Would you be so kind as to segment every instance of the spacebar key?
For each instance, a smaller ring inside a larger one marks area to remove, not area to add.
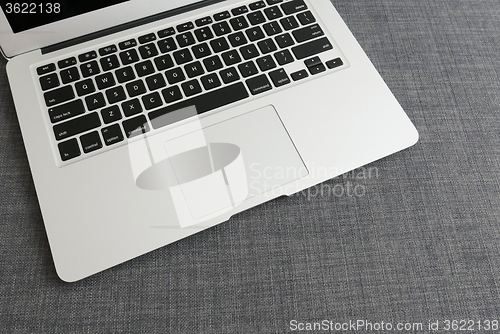
[[[292,48],[292,50],[295,55],[297,59],[301,59],[332,49],[333,47],[332,45],[326,37],[324,37],[319,39],[308,42]]]
[[[190,114],[176,113],[175,111],[191,106],[196,106],[197,115],[217,108],[243,99],[249,97],[249,95],[243,83],[239,82],[238,83],[194,97],[166,107],[150,112],[148,116],[154,129],[156,129],[192,116]]]

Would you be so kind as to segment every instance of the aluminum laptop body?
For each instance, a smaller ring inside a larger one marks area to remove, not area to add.
[[[4,13],[0,19],[2,52],[9,58],[7,70],[22,133],[57,273],[63,281],[76,281],[230,219],[232,215],[280,196],[292,194],[413,145],[418,139],[417,131],[329,1],[325,0],[205,1],[194,3],[183,1],[132,1],[110,1],[108,6],[72,16],[62,17],[37,27],[21,28],[6,19],[7,4],[1,5]],[[61,12],[70,4],[59,3]],[[185,81],[175,82],[180,74]]]

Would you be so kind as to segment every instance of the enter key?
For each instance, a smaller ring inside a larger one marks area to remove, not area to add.
[[[294,31],[292,33],[297,41],[299,43],[318,37],[324,35],[324,33],[318,24],[314,24]]]

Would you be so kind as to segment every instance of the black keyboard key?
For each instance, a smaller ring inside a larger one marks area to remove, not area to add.
[[[225,64],[228,66],[234,65],[235,64],[241,62],[241,58],[236,50],[231,50],[227,52],[226,52],[221,55],[223,59]]]
[[[174,84],[181,81],[185,80],[185,76],[181,68],[178,67],[165,72],[165,75],[169,83],[170,84]]]
[[[256,1],[258,2],[251,3],[249,6],[251,10],[255,10],[260,9],[265,7],[265,3],[262,1]]]
[[[111,55],[100,59],[101,66],[104,72],[105,71],[106,71],[120,67],[120,64],[116,55]]]
[[[306,70],[304,69],[299,71],[298,71],[291,74],[292,79],[295,81],[297,81],[308,77],[309,76]]]
[[[75,88],[78,96],[82,96],[87,95],[91,93],[95,92],[95,87],[92,80],[91,79],[88,79],[75,83]]]
[[[219,74],[221,77],[224,83],[227,84],[236,81],[240,79],[239,75],[235,67],[230,67],[232,68],[225,69],[219,72]]]
[[[41,75],[49,73],[56,70],[55,64],[51,63],[46,65],[38,67],[37,70],[38,75]]]
[[[177,44],[178,42],[179,47],[183,47],[188,46],[194,44],[196,42],[192,33],[188,31],[188,32],[183,33],[176,36]]]
[[[123,121],[123,123],[122,123],[125,133],[125,137],[129,138],[146,133],[150,130],[150,129],[145,116],[143,115],[142,115],[137,116],[137,117]]]
[[[122,50],[123,50],[136,46],[137,44],[134,38],[123,42],[120,42],[118,45],[121,51]]]
[[[293,1],[289,1],[282,4],[281,7],[285,13],[285,14],[289,15],[295,13],[305,10],[309,7],[305,4],[303,0],[291,0]]]
[[[283,50],[274,54],[274,56],[279,65],[284,65],[290,63],[294,61],[294,59],[289,50]]]
[[[213,16],[215,20],[216,21],[220,21],[226,19],[230,17],[230,13],[227,11],[223,11],[225,12],[218,13],[214,15]]]
[[[203,62],[207,71],[211,72],[212,71],[219,69],[223,67],[223,65],[219,57],[219,56],[216,55],[209,58],[204,59]]]
[[[150,33],[139,37],[138,40],[140,44],[144,44],[156,40],[156,35],[154,33]]]
[[[161,52],[164,53],[176,50],[177,48],[177,44],[176,46],[175,42],[172,37],[166,39],[158,41],[158,46]]]
[[[254,44],[250,44],[240,48],[239,50],[245,60],[247,60],[258,56],[259,54],[259,53],[255,45]]]
[[[170,112],[194,105],[196,108],[198,114],[200,114],[238,101],[248,97],[249,95],[243,83],[239,82],[228,86],[226,86],[219,89],[210,91],[198,96],[185,100],[173,105],[167,106],[149,113],[148,116],[154,129],[157,129],[181,120],[185,117],[176,113],[172,113]]]
[[[91,62],[84,64],[81,65],[80,68],[82,75],[84,78],[100,73],[100,70],[97,61],[91,61]]]
[[[265,22],[266,20],[264,16],[261,11],[256,11],[258,12],[253,12],[247,15],[247,19],[249,20],[252,25],[256,25]]]
[[[113,105],[113,106],[106,108],[102,109],[101,112],[101,116],[105,124],[108,124],[119,120],[122,118],[121,114],[117,105]]]
[[[222,21],[224,22],[217,23],[211,26],[216,36],[223,36],[221,35],[227,34],[231,32],[231,30],[227,22],[226,21]]]
[[[89,153],[98,149],[102,148],[102,143],[99,135],[97,131],[93,131],[80,137],[80,140],[84,153]]]
[[[150,110],[158,107],[162,105],[163,103],[159,93],[155,92],[152,93],[144,96],[143,95],[142,100],[143,104],[146,110]]]
[[[135,99],[129,100],[121,104],[121,107],[123,111],[125,116],[128,117],[142,112],[143,110],[141,105],[138,99],[136,97]]]
[[[272,87],[270,83],[265,74],[263,74],[256,77],[246,80],[246,83],[252,95],[256,95],[272,89]]]
[[[85,109],[82,100],[79,99],[54,107],[48,109],[49,116],[51,123],[55,123],[60,122],[79,115],[85,113]]]
[[[102,129],[101,132],[102,135],[106,146],[109,146],[119,142],[123,141],[124,137],[120,127],[117,123],[108,127]]]
[[[266,0],[267,4],[270,5],[271,5],[283,2],[283,0]]]
[[[312,13],[309,11],[305,12],[304,12],[297,14],[297,17],[302,25],[308,25],[308,24],[316,22],[316,20]]]
[[[196,79],[194,79],[181,84],[181,86],[186,97],[188,97],[196,94],[201,92],[202,91],[201,87],[199,83]]]
[[[207,16],[207,17],[202,18],[195,21],[196,26],[199,27],[209,24],[213,22],[211,18],[212,17]]]
[[[91,130],[100,126],[101,124],[98,114],[95,112],[86,115],[75,118],[65,122],[54,125],[53,128],[56,140],[61,140],[86,131]]]
[[[139,57],[136,50],[135,49],[131,49],[120,53],[119,55],[123,65],[126,65],[139,61]]]
[[[296,19],[292,16],[288,16],[279,20],[284,29],[288,31],[289,30],[297,28],[299,25]]]
[[[193,60],[193,58],[189,50],[187,49],[183,49],[173,53],[175,59],[177,64],[180,65],[184,64]]]
[[[78,58],[80,62],[84,62],[97,58],[97,53],[94,51],[90,51],[79,55]]]
[[[78,144],[77,140],[74,138],[67,141],[58,144],[60,155],[62,161],[66,161],[73,158],[80,156],[81,153]]]
[[[305,60],[304,63],[308,68],[311,67],[317,66],[317,65],[321,64],[321,58],[320,60],[319,56],[315,56],[315,57]]]
[[[199,42],[200,42],[213,38],[213,34],[209,27],[204,27],[194,31],[195,34]]]
[[[275,39],[280,48],[285,48],[295,44],[292,38],[289,33],[286,33],[275,37]]]
[[[264,12],[269,20],[273,20],[282,17],[283,15],[278,6],[273,6],[275,7],[271,7],[264,9]]]
[[[326,37],[324,37],[319,39],[308,42],[292,48],[292,51],[297,59],[301,59],[309,57],[331,49],[334,47],[332,45]]]
[[[300,43],[320,36],[325,35],[324,34],[322,30],[318,24],[314,24],[294,31],[292,33],[296,40]]]
[[[105,93],[108,100],[109,104],[112,104],[126,99],[126,95],[124,90],[122,86],[117,86],[107,90]]]
[[[158,31],[158,37],[160,38],[164,38],[175,34],[175,29],[172,27],[171,27]]]
[[[247,43],[247,40],[242,32],[238,32],[228,36],[228,39],[231,44],[233,47],[237,47],[243,45]]]
[[[76,65],[77,61],[75,57],[71,57],[60,61],[59,60],[57,64],[58,64],[59,69],[63,69],[70,66],[75,65]]]
[[[44,97],[45,101],[47,107],[71,100],[75,97],[72,87],[68,85],[48,92],[44,93]]]
[[[155,69],[151,61],[149,60],[142,62],[134,65],[137,75],[140,77],[151,74],[155,72]]]
[[[275,87],[279,87],[289,83],[291,82],[285,70],[283,69],[279,69],[269,73],[269,75]]]
[[[270,55],[266,56],[265,56],[258,59],[256,61],[261,71],[266,71],[270,69],[272,69],[276,67],[276,64],[273,59]]]
[[[204,74],[204,71],[202,66],[200,62],[198,61],[191,63],[184,66],[184,69],[188,77],[191,78]]]
[[[128,66],[129,67],[121,68],[115,71],[115,75],[119,83],[122,83],[135,79],[135,75],[133,70],[132,67]]]
[[[139,48],[139,53],[140,53],[142,58],[145,59],[158,55],[158,51],[155,45],[156,44],[151,43],[150,44],[144,45],[140,47]]]
[[[203,58],[208,56],[212,54],[211,53],[210,49],[206,43],[202,43],[195,46],[191,49],[194,55],[197,59]]]
[[[174,63],[170,55],[169,54],[165,54],[167,55],[160,56],[154,59],[155,65],[156,63],[156,68],[160,71],[170,68],[174,66]]]
[[[209,74],[200,78],[201,81],[205,90],[208,90],[213,89],[220,86],[222,84],[221,83],[216,73],[212,73],[210,74]]]
[[[221,37],[210,42],[210,44],[212,47],[212,48],[216,53],[224,51],[229,49],[229,45],[224,37]]]
[[[183,97],[181,92],[178,86],[171,86],[166,89],[162,90],[162,94],[164,98],[167,103],[171,103],[179,100]]]
[[[248,61],[250,62],[243,63],[237,66],[242,76],[245,78],[256,74],[259,73],[259,72],[253,61]]]
[[[129,97],[133,97],[144,94],[146,92],[146,88],[142,80],[137,80],[126,84],[126,89],[128,93]]]
[[[258,46],[262,54],[266,54],[277,50],[277,48],[275,44],[272,39],[267,39],[257,43]]]
[[[275,35],[282,32],[282,30],[277,21],[272,21],[274,22],[270,22],[263,25],[263,27],[269,37],[270,36]]]
[[[255,41],[264,38],[265,36],[261,28],[257,26],[258,27],[255,27],[248,29],[245,31],[250,41]]]
[[[248,27],[249,25],[246,19],[242,16],[234,18],[233,18],[229,21],[232,27],[235,31],[243,29]]]
[[[95,80],[99,89],[101,90],[104,89],[111,87],[115,85],[115,81],[113,76],[112,73],[108,72],[108,73],[103,74],[96,77]]]
[[[178,32],[180,33],[194,28],[194,24],[191,22],[187,22],[176,26]]]
[[[310,73],[313,75],[320,73],[325,71],[326,69],[324,64],[320,63],[320,64],[314,66],[308,67]]]
[[[103,56],[111,54],[117,52],[117,48],[116,45],[109,45],[111,46],[104,47],[99,49],[98,51],[100,56]]]
[[[86,97],[85,100],[87,107],[88,110],[91,111],[105,106],[106,104],[104,97],[102,93],[99,92],[97,93]]]
[[[42,90],[48,90],[56,87],[59,86],[60,83],[58,77],[56,73],[52,73],[52,74],[47,75],[39,78],[40,83]]]
[[[235,8],[231,10],[232,15],[236,16],[239,15],[243,14],[248,12],[248,8],[245,6],[242,6]]]
[[[331,69],[338,67],[344,64],[341,59],[342,58],[336,58],[331,60],[330,60],[325,63],[328,68]]]
[[[77,68],[76,67],[72,67],[61,71],[60,74],[61,79],[64,84],[68,83],[73,82],[80,79],[80,76]]]
[[[149,90],[152,91],[163,87],[166,86],[166,83],[161,73],[158,73],[156,74],[146,78],[146,83],[148,87]]]

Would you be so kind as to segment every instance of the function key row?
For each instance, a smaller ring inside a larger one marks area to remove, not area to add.
[[[293,0],[280,4],[283,12],[288,15],[305,10],[307,7],[303,0]],[[213,15],[214,21],[221,21],[229,18],[231,15],[236,16],[247,13],[249,9],[245,6],[240,6],[229,11],[225,11]],[[264,12],[269,20],[282,17],[283,15],[277,6],[266,8]],[[242,17],[235,17],[230,22],[234,30],[239,30],[248,27],[247,21]],[[118,43],[119,50],[125,50],[137,46],[135,38]],[[57,63],[59,69],[63,69],[70,66],[76,65],[76,58],[72,57],[67,59],[62,60]],[[94,50],[78,56],[78,61],[83,62],[97,58],[97,54]],[[37,73],[41,75],[49,73],[55,70],[55,64],[48,64],[37,68]],[[144,44],[156,40],[156,35],[153,33],[149,33],[138,38],[140,44]],[[114,44],[98,50],[100,56],[104,56],[115,52],[118,50]],[[265,20],[260,11],[255,14],[248,17],[253,25],[259,24]],[[165,38],[176,33],[175,29],[171,27],[157,32],[159,38]],[[176,26],[179,33],[193,29],[195,25],[191,22],[187,22]],[[208,16],[195,21],[196,27],[201,27],[209,24],[213,22],[211,17]],[[258,1],[250,4],[249,7],[252,11],[260,9],[266,6],[263,1]],[[298,17],[302,24],[306,24],[310,22],[314,22],[314,17],[308,11],[309,15]],[[282,2],[284,0],[266,0],[267,4],[271,6]],[[186,39],[187,46],[190,43],[189,34]],[[204,33],[196,31],[196,35]],[[207,36],[207,39],[212,37]]]

